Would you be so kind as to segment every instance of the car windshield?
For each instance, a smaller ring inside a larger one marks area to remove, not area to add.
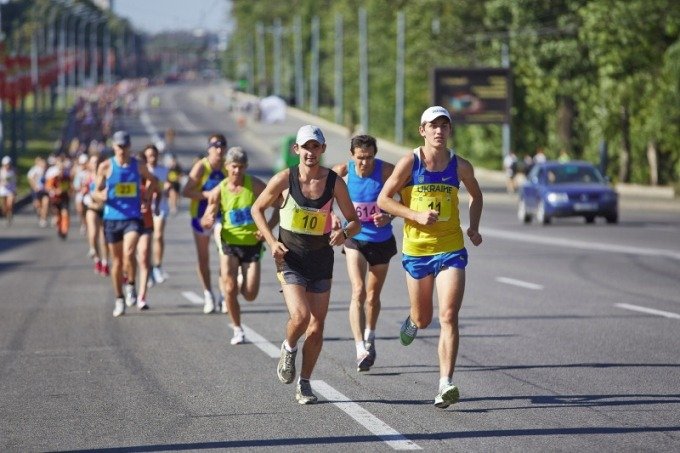
[[[593,167],[578,165],[563,165],[561,166],[551,167],[547,169],[547,179],[550,184],[581,183],[596,183],[600,184],[604,182],[603,178],[597,169]]]

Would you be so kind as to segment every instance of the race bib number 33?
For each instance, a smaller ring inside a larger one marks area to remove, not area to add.
[[[133,182],[120,182],[115,185],[114,193],[116,197],[126,198],[131,197],[137,197],[137,184]]]
[[[325,212],[309,208],[294,207],[293,211],[292,222],[292,232],[313,235],[323,235],[327,217],[327,212]]]

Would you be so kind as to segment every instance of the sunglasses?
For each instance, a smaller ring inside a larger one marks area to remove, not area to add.
[[[209,147],[223,148],[226,147],[226,143],[220,140],[218,140],[209,143]]]

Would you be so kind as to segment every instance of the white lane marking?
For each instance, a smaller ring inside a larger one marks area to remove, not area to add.
[[[614,305],[620,308],[639,312],[656,315],[662,316],[668,318],[676,319],[680,319],[680,314],[639,306],[630,304],[622,303],[618,303]]]
[[[141,112],[140,116],[140,120],[146,131],[149,136],[154,137],[157,133],[157,129],[154,127],[146,110],[145,110]]]
[[[487,236],[526,242],[546,245],[580,249],[592,251],[599,251],[628,254],[649,256],[662,257],[680,260],[680,252],[651,248],[633,247],[574,240],[552,237],[538,237],[534,235],[522,233],[514,233],[491,228],[484,228],[481,233]]]
[[[345,396],[323,381],[319,380],[312,381],[315,390],[368,430],[384,441],[387,445],[396,450],[420,450],[421,448],[385,423],[357,404],[351,401]],[[280,355],[280,348],[278,348],[252,329],[242,324],[247,340],[252,343],[270,357],[278,359]],[[194,304],[202,304],[204,300],[192,291],[183,291],[182,295]]]
[[[514,279],[506,277],[496,277],[495,280],[501,283],[507,284],[534,290],[540,290],[544,289],[543,285],[528,282]]]
[[[272,358],[278,359],[280,356],[280,349],[275,346],[259,334],[250,328],[243,324],[241,324],[248,342],[253,344],[261,350],[267,355]]]
[[[200,305],[204,304],[204,299],[194,292],[190,291],[184,291],[183,290],[182,295],[192,303],[195,304]]]
[[[314,390],[320,394],[341,410],[382,440],[394,450],[421,450],[422,448],[402,435],[356,403],[351,401],[348,397],[339,392],[322,380],[314,380],[311,382]]]
[[[179,122],[180,122],[184,129],[185,129],[190,132],[197,131],[198,129],[189,119],[184,112],[180,111],[176,111],[175,116]]]

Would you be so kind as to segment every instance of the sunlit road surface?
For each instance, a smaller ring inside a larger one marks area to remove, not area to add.
[[[123,318],[112,318],[113,296],[109,280],[92,273],[85,242],[74,225],[65,243],[51,230],[40,229],[28,208],[16,216],[12,228],[0,228],[0,451],[92,450],[141,451],[248,449],[253,450],[327,451],[420,449],[442,451],[677,451],[680,447],[680,226],[675,210],[622,210],[620,225],[587,225],[577,219],[559,220],[549,227],[519,225],[513,200],[497,182],[481,180],[488,197],[482,223],[483,245],[477,248],[467,243],[470,254],[465,301],[460,316],[461,345],[454,380],[461,390],[461,402],[443,411],[432,406],[439,377],[436,353],[439,329],[436,320],[408,347],[400,346],[397,330],[409,311],[404,278],[398,255],[393,259],[383,293],[377,340],[378,360],[369,373],[357,373],[348,315],[350,291],[344,257],[337,249],[331,305],[326,325],[324,348],[312,378],[320,404],[302,407],[294,400],[294,386],[279,383],[275,370],[287,315],[270,255],[264,256],[261,295],[252,303],[240,301],[248,344],[231,347],[228,315],[203,315],[186,199],[179,214],[169,220],[165,264],[170,280],[149,290],[150,311],[129,310]],[[315,119],[290,111],[284,124],[237,127],[224,84],[204,86],[169,86],[152,90],[161,97],[161,105],[127,121],[135,149],[140,149],[154,133],[171,126],[178,132],[174,149],[185,167],[204,149],[211,131],[225,132],[231,145],[244,145],[251,158],[250,170],[267,180],[276,159],[280,137]],[[330,143],[324,161],[330,165],[348,158],[347,133],[320,123]],[[385,148],[378,156],[394,162],[399,154]],[[216,255],[212,253],[213,285],[216,289]],[[394,222],[399,245],[401,222]],[[208,107],[208,93],[214,95],[214,106]]]

